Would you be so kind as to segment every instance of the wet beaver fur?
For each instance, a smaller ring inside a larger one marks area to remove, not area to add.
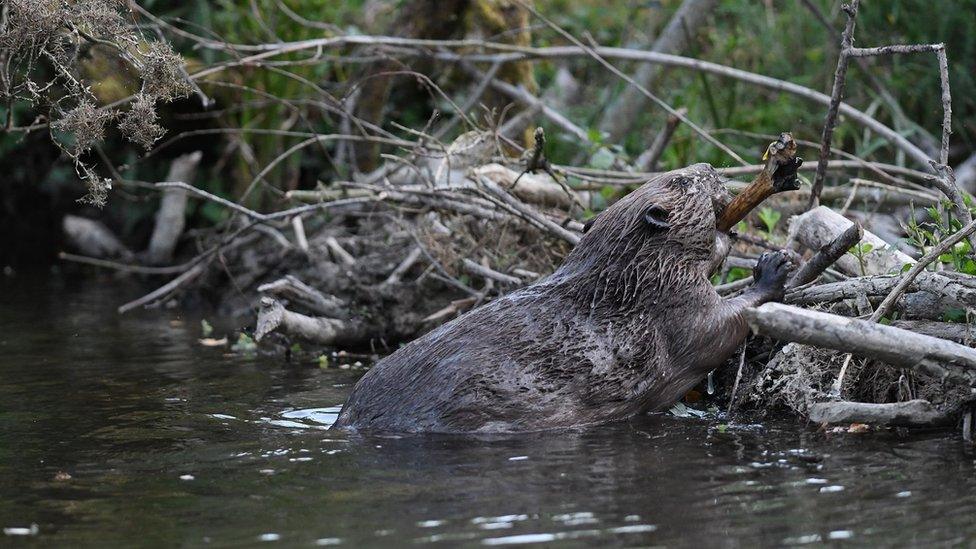
[[[739,297],[722,299],[707,278],[728,252],[728,237],[716,231],[716,218],[731,200],[718,174],[706,163],[658,175],[596,217],[562,266],[546,279],[480,307],[411,342],[376,364],[355,386],[334,427],[340,429],[388,432],[514,432],[576,427],[624,419],[644,412],[667,410],[710,371],[724,362],[745,338],[748,328],[740,313],[745,308],[780,299],[792,264],[782,253],[764,254],[754,271],[755,283]]]

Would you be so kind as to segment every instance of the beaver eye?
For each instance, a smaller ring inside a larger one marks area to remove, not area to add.
[[[645,212],[643,218],[646,225],[653,231],[662,231],[670,228],[670,225],[667,220],[669,215],[669,211],[661,206],[655,204],[649,207]]]
[[[689,177],[679,176],[673,180],[676,185],[683,189],[687,188],[691,185],[692,181]]]

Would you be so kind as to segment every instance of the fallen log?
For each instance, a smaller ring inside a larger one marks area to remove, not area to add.
[[[276,281],[259,286],[257,290],[261,293],[288,300],[299,305],[310,312],[321,315],[342,320],[349,318],[348,311],[349,307],[346,302],[331,295],[326,295],[311,287],[292,275],[288,275]]]
[[[873,425],[919,427],[930,427],[943,426],[953,421],[953,415],[939,410],[926,400],[917,399],[904,402],[879,404],[844,401],[811,403],[808,408],[808,416],[811,421],[819,423],[864,423]]]
[[[798,251],[803,249],[818,250],[837,238],[851,227],[854,223],[825,206],[820,206],[802,215],[794,217],[790,220],[788,241],[790,246]],[[855,276],[897,273],[907,264],[914,265],[916,261],[909,256],[888,245],[884,240],[869,231],[864,231],[861,242],[871,246],[870,250],[863,253],[860,259],[851,254],[842,255],[836,262],[837,268],[844,273]]]
[[[262,298],[256,326],[254,339],[259,342],[270,333],[278,331],[315,343],[323,345],[334,345],[349,342],[357,342],[367,339],[369,335],[365,327],[361,322],[354,320],[344,320],[321,317],[312,317],[287,310],[282,303],[275,299],[267,296]]]
[[[940,378],[950,377],[957,381],[968,381],[976,376],[976,350],[956,343],[894,327],[832,314],[803,309],[778,303],[768,303],[760,307],[745,310],[742,314],[755,332],[778,339],[847,352],[881,361],[896,367],[916,370]],[[966,371],[966,376],[951,373],[944,367],[949,364],[961,367]]]
[[[898,304],[902,313],[914,316],[924,315],[938,317],[947,309],[963,309],[976,307],[976,288],[972,287],[973,277],[959,278],[926,271],[920,273],[909,287],[909,293]],[[869,298],[884,298],[901,282],[903,275],[887,275],[852,278],[843,281],[796,289],[787,293],[785,302],[792,305],[805,306],[856,299],[863,295]]]
[[[171,262],[175,248],[183,232],[185,221],[186,207],[188,200],[188,195],[186,190],[176,187],[167,187],[162,190],[162,196],[155,220],[155,226],[146,253],[146,261],[152,265],[163,265]],[[176,158],[172,163],[166,179],[167,182],[182,182],[191,185],[203,154],[198,151]]]

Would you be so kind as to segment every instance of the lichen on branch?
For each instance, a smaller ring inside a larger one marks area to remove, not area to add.
[[[85,156],[104,139],[110,123],[118,120],[117,128],[126,138],[148,149],[166,133],[158,123],[157,105],[190,95],[192,88],[180,57],[167,42],[147,39],[132,23],[128,4],[123,0],[6,0],[0,7],[0,97],[7,106],[5,132],[48,128],[53,141],[75,165],[76,172],[88,187],[88,193],[79,200],[98,206],[104,205],[111,184],[101,177]],[[101,105],[80,68],[81,60],[90,48],[105,47],[135,69],[141,81],[141,89],[128,106]],[[19,126],[14,118],[14,105],[28,105],[38,114],[30,124]]]

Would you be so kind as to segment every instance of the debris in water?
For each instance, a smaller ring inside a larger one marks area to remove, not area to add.
[[[36,523],[32,523],[29,527],[7,527],[3,528],[3,533],[7,536],[36,536],[39,532],[39,528]]]

